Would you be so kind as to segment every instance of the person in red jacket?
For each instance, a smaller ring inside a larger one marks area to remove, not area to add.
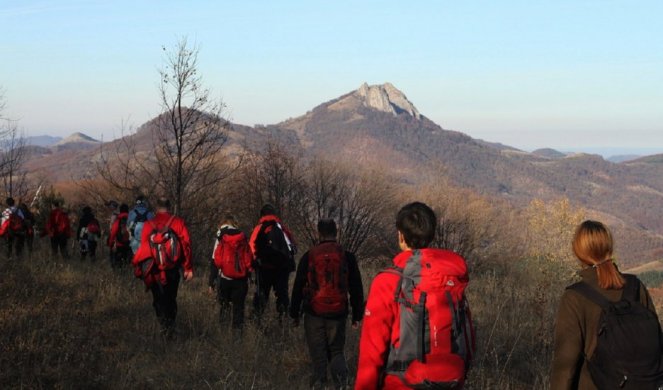
[[[193,276],[192,254],[190,238],[188,230],[183,219],[169,213],[170,201],[163,197],[158,199],[157,204],[156,214],[153,220],[147,221],[142,230],[141,243],[134,256],[132,262],[135,268],[134,274],[143,280],[147,288],[151,290],[153,297],[153,306],[165,337],[171,337],[177,313],[177,295],[180,278],[180,269],[183,269],[184,280],[191,280]]]
[[[68,239],[72,235],[69,218],[65,212],[60,208],[60,204],[57,200],[52,203],[52,209],[49,215],[45,228],[45,234],[49,236],[51,241],[52,256],[54,257],[58,254],[58,250],[63,259],[68,259],[67,245]]]
[[[123,203],[120,207],[120,212],[113,221],[107,243],[111,253],[111,266],[116,267],[123,266],[129,263],[131,251],[130,244],[130,236],[128,230],[128,205]]]
[[[293,236],[277,215],[274,206],[266,203],[260,210],[261,217],[253,231],[249,242],[252,253],[256,260],[256,278],[258,287],[253,302],[255,314],[259,316],[263,313],[268,301],[271,290],[274,290],[276,297],[276,305],[280,320],[287,311],[289,304],[288,284],[289,276],[295,269],[294,255],[296,251]]]
[[[365,309],[364,319],[360,339],[358,365],[355,385],[355,389],[411,389],[405,383],[405,377],[394,372],[407,372],[412,367],[416,370],[422,369],[429,373],[434,372],[435,377],[431,382],[449,384],[448,388],[461,389],[464,383],[466,366],[463,358],[453,353],[433,356],[422,363],[417,360],[405,362],[389,367],[391,353],[397,356],[396,347],[403,348],[400,338],[403,334],[400,329],[401,321],[401,304],[395,299],[398,283],[407,271],[406,266],[411,259],[429,269],[439,269],[455,283],[466,283],[468,279],[465,262],[459,255],[447,250],[427,248],[435,237],[437,221],[433,210],[423,203],[415,202],[403,207],[398,213],[396,222],[399,246],[402,251],[393,260],[394,266],[401,270],[400,273],[387,271],[377,274],[371,285]],[[449,348],[449,341],[438,340],[437,337],[444,337],[444,329],[450,329],[452,320],[449,315],[449,324],[437,327],[435,332],[431,331],[431,339],[435,337],[426,348],[426,359],[430,350],[435,350],[445,345]],[[433,311],[440,310],[450,310],[448,301],[442,300],[434,307],[425,306],[431,318],[437,317]],[[419,274],[421,281],[415,279],[414,283],[424,283],[424,270]],[[407,368],[401,367],[405,363]]]

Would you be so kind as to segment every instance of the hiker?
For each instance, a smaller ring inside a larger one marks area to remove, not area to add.
[[[116,218],[119,213],[118,209],[119,203],[114,200],[107,201],[105,204],[109,213],[107,229],[103,231],[107,234],[106,240],[107,246],[111,247],[108,245],[110,237],[110,233],[114,224]],[[109,261],[112,267],[115,263],[114,252],[111,250],[109,250]]]
[[[69,255],[68,256],[67,246],[68,240],[72,233],[68,215],[60,208],[60,201],[52,201],[52,208],[47,221],[44,233],[50,237],[51,245],[51,253],[54,258],[59,252],[62,259],[68,259]]]
[[[581,281],[566,288],[559,304],[555,327],[554,353],[550,381],[550,390],[573,389],[659,389],[663,384],[663,372],[661,368],[661,348],[660,329],[654,304],[646,288],[634,275],[622,274],[614,263],[613,250],[613,238],[608,228],[602,222],[586,220],[577,227],[572,242],[572,250],[579,261]],[[639,377],[647,377],[650,382],[638,382]],[[619,314],[610,316],[610,312]]]
[[[248,282],[250,274],[253,270],[251,265],[253,258],[245,234],[238,228],[238,224],[234,216],[227,214],[222,220],[217,232],[212,256],[210,260],[210,273],[208,283],[208,290],[212,295],[216,287],[218,301],[220,305],[219,320],[222,325],[227,322],[232,307],[232,329],[241,331],[244,321],[245,300],[248,292]]]
[[[130,238],[130,234],[128,228],[128,204],[122,204],[119,209],[119,213],[116,217],[111,228],[107,246],[110,248],[112,262],[110,263],[114,267],[118,267],[128,265],[131,257]]]
[[[128,222],[129,232],[131,236],[130,245],[132,253],[133,255],[135,253],[140,245],[142,231],[145,221],[150,220],[154,218],[154,213],[148,208],[148,204],[146,199],[143,195],[139,195],[136,199],[135,206],[128,214]]]
[[[288,287],[289,274],[295,270],[294,255],[296,251],[293,236],[276,214],[275,208],[269,204],[265,204],[260,211],[260,218],[252,233],[249,243],[256,263],[256,273],[257,289],[253,302],[255,314],[260,318],[269,300],[270,291],[274,290],[276,297],[276,307],[280,320],[286,312],[289,304]]]
[[[155,219],[146,222],[143,228],[140,245],[132,261],[135,276],[143,280],[147,288],[151,290],[153,297],[153,306],[165,337],[171,337],[177,313],[177,305],[176,301],[180,278],[180,268],[182,268],[184,280],[189,280],[193,278],[192,254],[189,233],[183,219],[169,213],[170,201],[166,198],[158,198]]]
[[[21,210],[15,206],[15,200],[11,197],[7,197],[6,202],[7,208],[2,213],[0,224],[0,236],[5,237],[6,245],[6,254],[7,258],[11,258],[13,251],[17,258],[21,258],[25,240],[26,230],[24,220],[24,216]]]
[[[30,210],[28,206],[24,203],[20,203],[19,209],[23,215],[24,219],[23,219],[26,230],[25,235],[25,243],[28,249],[28,254],[32,256],[35,231],[36,220],[34,214]]]
[[[352,308],[352,328],[357,330],[363,315],[363,289],[361,277],[355,256],[336,242],[337,228],[334,219],[321,219],[317,226],[319,243],[303,255],[299,262],[293,287],[290,311],[290,315],[298,326],[302,305],[304,314],[304,328],[313,370],[310,385],[315,388],[324,387],[327,380],[327,363],[329,363],[335,388],[347,387],[348,369],[344,354],[345,334],[347,318],[349,313],[348,300]]]
[[[396,224],[400,252],[393,260],[394,266],[383,271],[373,279],[366,305],[360,340],[359,355],[355,389],[379,389],[438,388],[459,389],[463,387],[469,362],[474,349],[470,311],[463,293],[468,281],[465,259],[450,250],[428,248],[436,233],[437,219],[432,209],[423,203],[415,202],[406,205],[397,213]]]
[[[92,261],[96,259],[96,254],[97,244],[100,238],[101,230],[99,222],[94,216],[91,207],[85,206],[82,210],[82,214],[78,223],[77,236],[76,236],[79,243],[81,261],[85,259],[88,253]]]

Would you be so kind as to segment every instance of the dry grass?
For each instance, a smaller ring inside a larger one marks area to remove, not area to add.
[[[54,262],[42,254],[35,254],[32,259],[17,261],[0,260],[0,268],[3,279],[1,289],[0,326],[3,331],[0,337],[0,388],[222,388],[243,389],[304,388],[308,382],[309,368],[302,329],[293,329],[288,321],[285,326],[277,326],[274,318],[268,319],[275,325],[259,330],[249,322],[242,340],[233,340],[231,332],[217,324],[218,308],[214,299],[207,295],[203,274],[180,286],[177,332],[174,340],[166,341],[161,338],[151,303],[151,296],[133,276],[130,268],[112,271],[104,257],[93,263],[74,260]],[[348,350],[356,350],[356,334],[348,337]]]
[[[40,254],[21,261],[0,260],[1,284],[0,329],[0,388],[141,388],[306,389],[310,372],[309,361],[302,328],[291,328],[289,321],[281,327],[273,316],[267,329],[259,329],[249,320],[242,340],[233,340],[231,332],[217,323],[218,305],[206,292],[205,267],[199,265],[195,279],[180,286],[176,339],[168,342],[161,338],[151,303],[151,296],[133,276],[130,269],[111,270],[103,254],[95,263],[72,260],[55,262]],[[473,271],[469,294],[478,334],[477,357],[467,385],[467,389],[546,389],[551,355],[552,331],[557,301],[569,279],[555,264],[534,260],[503,260]],[[358,333],[349,329],[346,350],[351,372],[355,371],[358,351]],[[379,267],[374,265],[363,269],[366,289]]]

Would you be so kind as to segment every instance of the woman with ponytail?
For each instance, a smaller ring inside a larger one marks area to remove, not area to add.
[[[597,344],[597,337],[602,309],[577,289],[569,287],[565,290],[559,305],[555,327],[555,336],[551,378],[551,390],[573,389],[590,390],[598,389],[589,372],[587,360],[592,356]],[[579,273],[582,279],[582,283],[597,291],[611,302],[619,301],[629,282],[639,284],[639,302],[655,314],[655,308],[645,286],[632,276],[621,274],[614,263],[613,254],[613,238],[606,226],[600,222],[588,220],[580,224],[575,231],[572,248],[582,267]]]

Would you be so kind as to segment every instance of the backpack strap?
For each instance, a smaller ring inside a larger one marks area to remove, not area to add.
[[[155,231],[162,233],[166,232],[170,227],[176,215],[172,215],[164,226],[160,229],[158,227],[154,222],[154,220],[145,221],[148,222],[151,226],[154,234]]]
[[[164,224],[163,232],[167,231],[170,227],[175,217],[175,215],[171,215],[171,216],[165,225]]]
[[[397,302],[399,302],[400,295],[402,286],[400,285],[402,284],[403,268],[398,267],[394,265],[393,265],[379,272],[382,273],[387,273],[397,275],[399,276],[399,281],[395,290],[394,299]]]
[[[609,300],[598,291],[588,284],[582,281],[581,281],[567,287],[567,289],[575,291],[579,293],[586,298],[593,302],[599,306],[604,310],[607,310],[612,303],[610,300]]]
[[[640,294],[640,282],[638,278],[634,275],[628,274],[623,274],[624,280],[625,278],[626,283],[624,287],[622,295],[622,299],[632,302],[639,302]]]
[[[597,290],[586,283],[581,281],[567,287],[567,289],[576,291],[605,310],[613,303],[604,296]],[[621,300],[626,300],[630,302],[639,302],[640,288],[640,282],[635,275],[623,274],[624,278],[626,282],[622,292]]]

